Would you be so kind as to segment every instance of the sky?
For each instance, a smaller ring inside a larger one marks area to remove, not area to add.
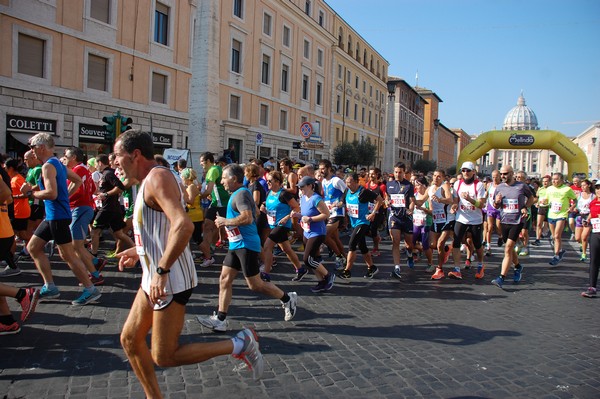
[[[449,128],[461,128],[471,135],[501,128],[507,112],[517,104],[518,98],[522,91],[528,107],[535,111],[540,129],[557,130],[570,137],[575,137],[596,122],[600,122],[600,0],[324,0],[360,35],[390,63],[388,75],[400,77],[415,87],[418,73],[418,85],[434,91],[443,101],[440,105],[439,121]]]

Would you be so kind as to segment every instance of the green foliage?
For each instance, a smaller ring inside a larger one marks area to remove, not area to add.
[[[351,165],[355,164],[355,161],[357,157],[356,152],[356,148],[355,143],[344,142],[335,148],[333,154],[333,163],[340,165]]]
[[[449,176],[455,176],[457,173],[457,165],[452,165],[446,169],[446,174]]]
[[[370,141],[365,141],[359,142],[355,141],[351,143],[347,142],[341,144],[334,149],[333,156],[333,163],[340,165],[350,165],[354,166],[358,165],[369,166],[374,164],[376,157],[376,146],[370,143]]]
[[[422,160],[417,160],[412,166],[412,170],[421,172],[425,174],[429,174],[427,173],[432,172],[437,168],[437,164],[435,161],[431,160],[426,160],[420,159]]]

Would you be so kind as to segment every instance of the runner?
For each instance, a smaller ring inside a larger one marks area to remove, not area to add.
[[[570,187],[564,184],[564,178],[562,173],[555,172],[552,176],[552,185],[546,191],[546,196],[549,202],[548,221],[553,239],[554,247],[554,255],[548,264],[555,266],[562,260],[566,252],[562,247],[562,234],[566,225],[568,216],[570,212],[574,212],[576,195]]]
[[[324,159],[319,162],[319,170],[323,178],[322,183],[324,195],[324,200],[329,210],[330,215],[327,222],[325,243],[334,253],[336,257],[336,269],[343,269],[346,263],[346,257],[344,253],[344,247],[340,239],[340,225],[344,223],[345,216],[345,208],[343,207],[341,199],[347,187],[343,180],[333,174],[331,161]]]

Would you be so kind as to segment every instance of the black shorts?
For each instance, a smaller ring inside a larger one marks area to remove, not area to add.
[[[327,225],[332,225],[336,223],[338,223],[343,224],[345,217],[346,216],[333,216],[335,217],[330,217],[327,221]]]
[[[377,212],[374,219],[370,224],[370,227],[368,233],[369,236],[373,238],[378,237],[379,233],[378,231],[380,226],[382,225],[385,220],[385,213],[383,213]]]
[[[370,226],[366,224],[360,224],[354,228],[349,241],[348,247],[348,251],[356,251],[357,248],[360,249],[361,254],[365,254],[369,252],[366,242],[365,237],[370,228]]]
[[[164,309],[169,306],[173,302],[179,303],[184,306],[188,303],[193,291],[193,288],[177,293],[173,294],[172,296],[168,296],[163,302],[158,305],[153,304],[150,300],[149,296],[144,292],[149,303],[154,309],[155,311],[159,311]]]
[[[273,228],[270,233],[268,237],[270,239],[277,244],[282,243],[288,240],[288,233],[290,229],[284,226],[278,226],[274,228]]]
[[[519,237],[519,235],[524,226],[524,224],[522,223],[513,225],[511,224],[502,224],[501,222],[501,229],[502,237],[505,243],[509,239],[515,242],[517,242]]]
[[[406,217],[407,216],[401,218],[394,215],[390,214],[388,221],[388,226],[389,230],[395,229],[400,231],[405,234],[413,234],[413,222],[412,218]]]
[[[452,231],[454,230],[455,220],[451,220],[453,221],[449,221],[441,223],[433,223],[431,231],[437,234],[441,234],[444,231]]]
[[[119,211],[102,210],[102,209],[98,211],[92,224],[93,229],[112,229],[112,231],[118,231],[123,229],[126,225],[123,219],[123,213]]]
[[[239,271],[241,270],[245,277],[252,277],[259,274],[260,271],[259,266],[259,252],[252,251],[245,248],[241,248],[243,249],[229,250],[223,262],[223,266],[231,267]]]
[[[483,240],[483,223],[475,225],[469,224],[465,224],[455,221],[454,232],[454,237],[453,246],[458,249],[462,243],[463,238],[465,238],[467,233],[470,232],[474,247],[477,249],[481,248]]]
[[[71,219],[63,219],[61,220],[51,220],[53,221],[43,220],[42,222],[37,228],[33,234],[47,242],[53,240],[58,245],[66,244],[72,242],[71,230],[70,229]]]
[[[45,215],[45,208],[43,204],[33,204],[30,206],[31,210],[31,214],[29,218],[29,220],[35,221],[44,219]]]
[[[23,231],[27,230],[27,227],[29,219],[27,218],[15,218],[10,220],[11,224],[12,227],[14,231]]]
[[[548,207],[539,207],[538,210],[537,214],[538,216],[542,216],[545,219],[547,219],[547,217],[549,209]]]
[[[214,222],[216,219],[217,215],[222,217],[226,217],[226,207],[216,207],[210,206],[206,211],[204,216],[206,217],[204,218]]]
[[[256,219],[256,223],[257,229],[259,232],[264,230],[265,229],[269,229],[270,227],[268,223],[267,217],[265,213],[261,212],[259,212]]]

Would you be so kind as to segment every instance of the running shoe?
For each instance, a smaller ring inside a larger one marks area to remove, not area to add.
[[[204,268],[212,266],[216,261],[214,257],[209,258],[211,259],[205,259],[200,265],[200,267],[204,267]]]
[[[326,280],[325,287],[325,291],[330,291],[333,287],[336,276],[335,273],[331,273],[331,271],[328,275],[328,277]]]
[[[312,287],[311,290],[314,293],[324,292],[327,282],[327,280],[321,280],[315,285],[317,286]]]
[[[373,265],[372,267],[367,268],[367,271],[365,275],[364,274],[364,278],[372,279],[378,272],[378,270],[377,266]]]
[[[466,252],[466,246],[465,244],[461,244],[460,248],[460,252]]]
[[[232,355],[235,358],[243,361],[253,373],[254,380],[259,380],[264,372],[264,360],[259,348],[258,336],[252,328],[245,328],[236,335],[235,338],[243,341],[244,345],[240,354]]]
[[[284,254],[284,252],[280,247],[276,247],[273,252],[274,257],[275,256],[279,256],[283,254]]]
[[[595,298],[597,295],[597,289],[593,287],[589,287],[587,290],[581,293],[581,296],[589,298]]]
[[[337,277],[343,280],[349,281],[351,278],[351,274],[350,270],[349,270],[343,269],[345,270],[342,270],[337,273]]]
[[[45,246],[45,251],[46,249],[49,258],[53,256],[55,252],[55,249],[54,240],[49,240]]]
[[[582,254],[580,258],[580,261],[586,263],[590,262],[589,261],[588,257],[584,254]]]
[[[565,249],[561,249],[558,254],[559,261],[560,260],[562,260],[566,252],[566,250]]]
[[[471,261],[472,260],[468,259],[466,261],[465,259],[464,269],[470,269],[471,265]]]
[[[432,280],[439,280],[444,278],[445,276],[444,272],[443,272],[442,268],[437,267],[435,272],[431,277]]]
[[[462,275],[459,267],[454,267],[453,271],[452,271],[448,273],[448,277],[453,279],[462,280]]]
[[[492,284],[502,289],[504,281],[502,277],[497,277],[491,281]]]
[[[523,267],[521,264],[518,268],[514,268],[514,272],[513,279],[514,283],[516,283],[520,282],[522,278]]]
[[[93,291],[91,291],[91,292],[86,289],[83,290],[83,292],[80,297],[75,300],[71,301],[72,305],[79,306],[83,306],[88,304],[99,299],[101,295],[100,291],[96,288],[94,287]]]
[[[477,279],[481,279],[484,277],[484,273],[485,267],[483,264],[479,263],[477,266],[477,271],[475,275],[476,280]]]
[[[39,299],[42,300],[54,299],[60,297],[60,292],[58,288],[54,287],[53,289],[49,289],[45,284],[41,289]]]
[[[217,332],[226,332],[228,325],[228,320],[224,320],[222,321],[218,319],[216,311],[215,313],[214,311],[212,316],[206,317],[197,316],[198,321],[204,326],[213,330]]]
[[[91,280],[92,284],[96,286],[103,285],[105,281],[102,275],[99,275],[99,277],[95,277],[89,273],[88,278]],[[85,286],[81,283],[77,284],[81,287]]]
[[[375,249],[371,251],[371,255],[374,257],[379,257],[381,254],[379,250],[375,250]]]
[[[552,266],[556,266],[560,262],[560,258],[556,255],[555,254],[549,262],[550,265]]]
[[[537,246],[541,246],[541,243],[539,239],[536,239],[532,244],[532,245]]]
[[[0,335],[9,335],[19,333],[21,329],[20,325],[15,321],[15,322],[9,325],[1,323],[0,324]]]
[[[400,267],[395,267],[392,273],[391,272],[391,276],[397,279],[401,279],[401,274]]]
[[[429,264],[425,271],[428,273],[432,273],[435,272],[436,268],[436,266]]]
[[[40,293],[38,289],[32,288],[25,288],[26,294],[22,299],[20,303],[22,309],[21,320],[22,323],[26,321],[33,313],[38,302]]]
[[[411,269],[415,268],[414,267],[414,260],[413,256],[409,256],[407,259],[407,266]]]
[[[296,313],[298,297],[296,292],[289,292],[288,295],[290,299],[287,303],[282,303],[282,307],[284,308],[284,312],[285,314],[284,319],[285,321],[289,321],[293,319]]]
[[[502,237],[499,237],[497,241],[497,245],[498,247],[502,247],[504,243]]]
[[[14,269],[7,265],[5,268],[0,271],[0,277],[8,277],[20,275],[23,272],[18,267]]]
[[[527,247],[523,247],[519,253],[518,252],[519,256],[527,256],[529,255],[529,251]]]
[[[294,281],[301,281],[308,272],[308,270],[304,268],[301,268],[296,270],[296,276],[291,280]]]
[[[267,273],[263,271],[261,271],[260,274],[261,279],[266,282],[270,282],[271,280],[270,275]]]

